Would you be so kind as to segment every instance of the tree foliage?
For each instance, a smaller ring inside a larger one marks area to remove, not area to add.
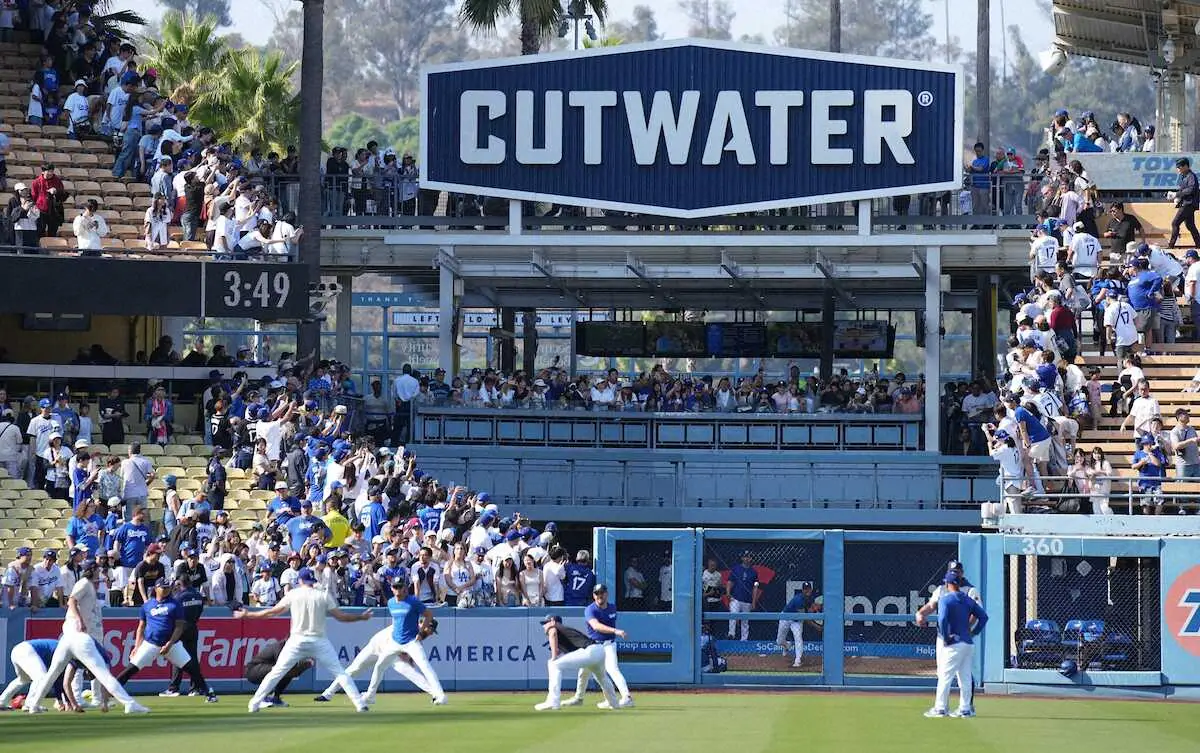
[[[922,0],[842,0],[842,51],[846,53],[894,58],[928,60],[937,45],[930,32],[933,21],[932,15],[926,12]],[[777,28],[774,35],[776,43],[785,46],[817,50],[829,49],[830,16],[828,0],[786,0],[784,8],[785,24]]]
[[[625,20],[619,20],[609,24],[607,31],[609,37],[614,37],[625,43],[640,43],[656,41],[662,38],[653,8],[646,5],[636,5],[633,9],[632,18]]]
[[[232,26],[232,19],[230,14],[231,0],[157,0],[160,5],[164,6],[167,10],[182,14],[186,14],[201,18],[213,18],[218,26]]]
[[[202,19],[170,11],[164,15],[158,38],[146,40],[152,51],[150,64],[158,70],[161,84],[173,99],[190,105],[189,121],[211,128],[227,140],[244,149],[258,147],[280,149],[297,141],[300,103],[291,83],[297,64],[286,62],[279,53],[259,51],[253,48],[231,49],[225,38],[216,34],[216,19],[210,16]]]
[[[518,19],[522,54],[535,54],[539,52],[543,43],[557,35],[559,25],[565,15],[563,5],[557,0],[462,0],[458,14],[463,24],[470,28],[492,34],[502,27],[503,20],[514,17]],[[601,26],[605,23],[608,11],[607,0],[570,0],[570,10],[577,15],[592,14]]]
[[[729,0],[679,0],[679,7],[689,21],[688,33],[689,37],[719,40],[732,40],[732,23],[735,16],[735,12]]]
[[[419,144],[420,121],[418,117],[408,117],[384,124],[355,113],[346,115],[336,120],[327,131],[325,139],[330,146],[345,146],[352,153],[355,148],[360,147],[373,140],[379,143],[382,149],[393,148],[400,154],[407,152],[417,155]]]

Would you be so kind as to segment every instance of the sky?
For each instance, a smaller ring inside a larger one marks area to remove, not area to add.
[[[998,62],[1002,55],[1002,23],[1013,25],[1023,18],[1039,18],[1039,23],[1022,28],[1022,34],[1028,46],[1035,52],[1045,49],[1052,42],[1053,30],[1049,23],[1040,21],[1036,0],[992,0],[992,55]],[[975,49],[977,4],[971,0],[923,0],[927,10],[934,18],[934,32],[940,43],[946,36],[946,14],[948,8],[950,34],[959,38],[960,45],[970,52]],[[233,27],[229,30],[238,32],[251,44],[264,44],[271,33],[274,22],[270,7],[288,7],[288,0],[235,0],[232,4]],[[733,25],[734,36],[761,34],[770,39],[774,28],[782,24],[784,1],[780,0],[732,0],[736,14]],[[648,0],[608,0],[611,19],[630,18],[634,5],[647,4],[655,8],[660,31],[668,38],[686,36],[687,21],[675,2]],[[124,0],[119,4],[150,18],[161,17],[162,7],[154,0]]]

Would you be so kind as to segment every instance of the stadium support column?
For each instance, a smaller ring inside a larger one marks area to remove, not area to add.
[[[940,403],[941,343],[940,326],[942,310],[941,301],[941,247],[931,246],[926,248],[925,299],[925,312],[923,320],[925,331],[925,361],[924,372],[926,380],[925,405],[925,451],[930,452],[940,452]]]
[[[300,189],[298,219],[305,230],[299,243],[299,258],[308,268],[309,283],[320,283],[321,176],[320,163],[322,144],[323,34],[324,0],[303,0],[303,30],[301,58],[300,127]],[[308,318],[297,325],[297,358],[303,358],[313,353],[320,357],[321,323]]]
[[[344,364],[351,364],[353,282],[353,275],[339,275],[337,281],[341,288],[336,303],[335,354],[337,359]]]
[[[457,350],[455,340],[455,323],[457,310],[456,301],[456,289],[458,280],[452,266],[444,263],[440,266],[439,277],[439,341],[438,364],[447,371],[449,377],[453,378],[457,373],[458,367]]]
[[[976,90],[977,139],[985,144],[990,153],[990,96],[992,85],[992,79],[990,65],[990,0],[977,0],[977,51]]]
[[[830,380],[833,375],[834,353],[834,328],[836,308],[837,293],[833,286],[827,281],[823,290],[821,328],[821,352],[819,364],[819,377],[824,382]]]
[[[978,274],[976,291],[977,301],[972,320],[972,341],[974,357],[973,374],[976,378],[984,376],[994,378],[997,367],[997,298],[998,276],[991,274]]]

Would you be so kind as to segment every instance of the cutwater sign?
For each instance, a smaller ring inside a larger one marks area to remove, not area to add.
[[[953,66],[697,40],[663,42],[429,67],[424,70],[420,170],[423,187],[515,199],[560,202],[599,208],[690,217],[951,189],[961,185],[962,80]]]

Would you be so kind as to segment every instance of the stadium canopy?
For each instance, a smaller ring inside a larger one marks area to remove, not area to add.
[[[1200,0],[1053,0],[1053,16],[1056,47],[1069,55],[1077,55],[1187,73],[1200,73],[1200,36],[1197,31],[1200,20]]]

